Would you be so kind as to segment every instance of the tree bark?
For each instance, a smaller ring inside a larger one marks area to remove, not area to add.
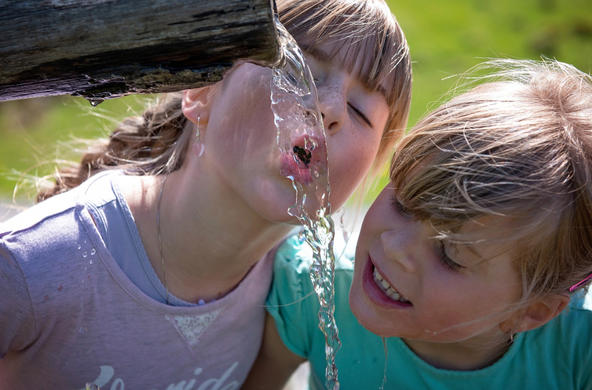
[[[44,96],[68,94],[85,97],[93,101],[135,93],[151,93],[172,91],[198,87],[220,80],[225,72],[237,59],[245,59],[270,66],[279,59],[279,46],[274,22],[275,0],[11,0],[0,4],[0,101]]]

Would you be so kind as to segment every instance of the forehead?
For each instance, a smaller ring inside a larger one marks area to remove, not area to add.
[[[386,78],[377,83],[369,79],[364,71],[368,67],[367,60],[372,53],[353,53],[346,47],[333,42],[327,42],[320,45],[314,46],[307,46],[305,51],[316,59],[346,71],[361,82],[368,90],[379,92],[386,100],[388,96]]]
[[[356,78],[370,91],[378,91],[390,102],[395,91],[394,85],[395,79],[394,66],[387,66],[390,55],[389,50],[381,50],[377,47],[378,43],[373,36],[359,37],[354,36],[325,38],[309,36],[298,39],[299,45],[302,49],[316,58],[329,63],[346,71]]]

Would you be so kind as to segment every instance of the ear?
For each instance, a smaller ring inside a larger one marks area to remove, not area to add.
[[[517,325],[513,330],[517,332],[521,332],[537,328],[547,323],[561,313],[565,308],[569,302],[570,298],[568,295],[558,294],[550,294],[540,298],[528,304],[522,312],[521,318],[517,321]]]
[[[201,127],[209,121],[209,111],[211,100],[211,87],[203,87],[201,88],[185,90],[183,93],[182,110],[187,119],[196,124],[198,123],[198,117]]]

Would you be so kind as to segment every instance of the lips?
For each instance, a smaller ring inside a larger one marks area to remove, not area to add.
[[[363,289],[371,301],[380,306],[387,308],[407,308],[413,306],[411,302],[406,298],[386,279],[374,265],[370,257],[369,257],[364,269],[363,280]]]
[[[292,147],[290,151],[282,153],[280,160],[280,174],[285,177],[290,177],[294,180],[303,184],[310,184],[313,179],[313,171],[321,172],[326,169],[326,146],[323,138],[308,135],[304,135],[297,138],[292,141]]]

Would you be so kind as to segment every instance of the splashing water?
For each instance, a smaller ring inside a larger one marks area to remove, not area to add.
[[[298,45],[276,18],[276,25],[283,58],[280,64],[273,69],[273,78],[271,84],[271,102],[277,133],[277,141],[282,157],[281,174],[290,179],[296,194],[295,204],[288,210],[289,214],[297,218],[304,227],[303,236],[312,249],[314,259],[310,276],[320,304],[319,315],[319,326],[325,337],[326,369],[326,388],[339,390],[338,374],[334,356],[340,347],[340,342],[334,316],[334,276],[335,258],[333,248],[333,243],[335,232],[334,223],[329,214],[330,209],[329,196],[330,192],[327,153],[322,117],[318,107],[317,90],[310,70]]]

